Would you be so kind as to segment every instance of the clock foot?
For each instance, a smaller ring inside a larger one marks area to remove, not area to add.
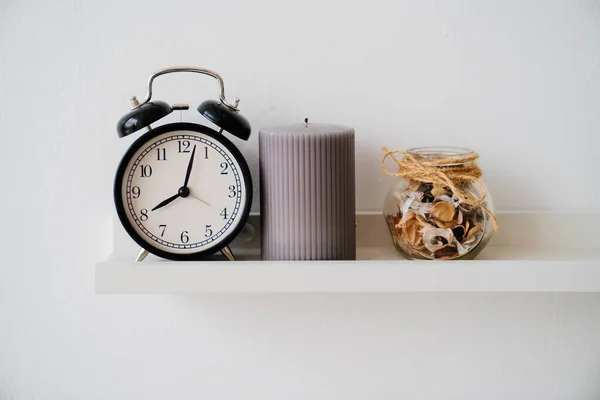
[[[229,246],[227,246],[222,249],[221,248],[221,253],[230,261],[235,261],[235,258]]]
[[[144,249],[140,249],[140,251],[138,254],[137,259],[136,257],[136,262],[142,262],[146,257],[149,253],[148,251]]]

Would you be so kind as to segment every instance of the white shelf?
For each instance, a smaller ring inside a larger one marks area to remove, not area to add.
[[[142,263],[134,263],[136,249],[117,222],[115,232],[115,253],[106,261],[96,265],[96,293],[358,293],[403,292],[600,292],[600,214],[578,213],[500,213],[501,230],[476,261],[404,261],[393,247],[382,215],[357,215],[358,261],[323,261],[267,262],[258,260],[257,243],[258,232],[237,245],[236,252],[242,261],[228,262],[218,259],[201,262],[172,262],[150,257]]]

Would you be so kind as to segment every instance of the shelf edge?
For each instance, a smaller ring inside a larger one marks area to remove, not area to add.
[[[135,293],[342,293],[446,292],[600,292],[600,260],[574,261],[569,260],[535,261],[512,260],[507,261],[478,261],[446,263],[432,262],[420,262],[418,266],[409,261],[295,262],[262,262],[242,261],[230,264],[200,263],[174,263],[168,262],[142,265],[114,262],[101,263],[96,266],[96,294]]]

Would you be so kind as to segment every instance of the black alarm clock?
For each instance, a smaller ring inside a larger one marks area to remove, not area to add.
[[[119,120],[117,127],[119,137],[124,137],[143,129],[148,130],[128,148],[118,167],[114,183],[114,200],[119,220],[131,238],[143,248],[136,261],[142,261],[149,252],[163,258],[174,260],[198,260],[219,252],[223,253],[230,261],[235,259],[228,245],[241,230],[248,217],[252,201],[252,182],[248,164],[236,146],[223,135],[224,131],[246,141],[252,132],[249,122],[238,113],[239,99],[235,98],[232,105],[225,100],[223,79],[211,70],[189,67],[177,67],[160,70],[149,77],[146,99],[141,104],[133,97],[134,109]],[[206,100],[196,108],[205,118],[220,128],[219,132],[201,124],[184,122],[150,126],[175,110],[189,110],[188,104],[170,105],[161,101],[152,101],[152,83],[157,76],[177,72],[192,72],[214,77],[220,84],[219,100]]]

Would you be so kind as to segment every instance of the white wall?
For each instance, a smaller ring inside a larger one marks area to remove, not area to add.
[[[191,65],[212,68],[224,77],[228,96],[240,96],[242,111],[255,128],[251,142],[239,144],[257,173],[257,128],[269,122],[312,120],[353,125],[357,132],[358,209],[378,210],[391,180],[379,172],[380,146],[403,148],[419,145],[461,145],[477,149],[498,209],[600,209],[600,134],[600,5],[599,1],[382,1],[305,0],[293,2],[263,0],[243,1],[32,1],[4,0],[0,2],[0,216],[1,260],[0,265],[0,399],[376,399],[600,399],[600,295],[471,295],[411,294],[376,296],[98,296],[93,294],[93,266],[110,252],[110,222],[113,216],[112,177],[119,159],[133,139],[117,139],[115,121],[129,109],[129,96],[143,97],[148,74],[169,65]],[[216,81],[187,76],[157,79],[155,98],[194,105],[217,94]],[[191,111],[186,119],[199,122],[202,118]]]

